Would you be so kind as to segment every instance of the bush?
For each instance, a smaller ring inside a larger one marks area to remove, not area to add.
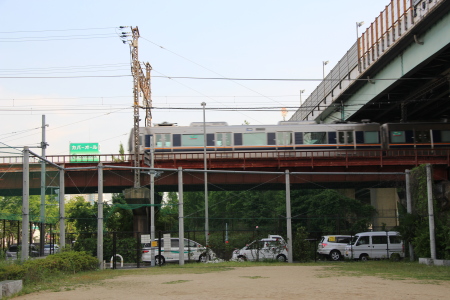
[[[212,233],[209,237],[209,248],[215,253],[218,258],[226,260],[230,260],[235,249],[239,249],[243,247],[247,244],[251,242],[255,239],[252,235],[252,233],[233,233],[229,235],[227,244],[224,238],[220,232],[218,233]]]
[[[36,259],[28,260],[24,262],[16,261],[10,264],[4,265],[0,268],[0,280],[24,280],[24,282],[36,282],[45,280],[45,278],[59,273],[64,274],[98,269],[98,260],[84,252],[68,251],[48,256],[44,259]]]
[[[6,264],[0,267],[0,281],[9,280],[19,280],[24,278],[26,270],[23,266],[17,264],[11,263],[13,264]]]

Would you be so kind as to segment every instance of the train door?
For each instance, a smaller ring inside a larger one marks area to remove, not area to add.
[[[338,131],[338,139],[337,137],[338,144],[338,148],[349,149],[356,149],[355,141],[354,136],[354,131]]]
[[[215,140],[215,150],[224,151],[231,151],[232,149],[232,133],[230,132],[222,132],[224,133],[218,132],[220,133],[216,133]]]
[[[276,132],[276,141],[277,149],[286,150],[292,150],[293,148],[293,137],[292,132],[288,131],[279,131],[281,132]]]
[[[155,142],[154,146],[156,150],[161,150],[169,148],[169,149],[172,148],[171,137],[171,135],[169,134],[155,134]]]
[[[414,139],[415,147],[418,148],[431,148],[429,147],[434,148],[434,146],[432,140],[431,130],[430,129],[418,130],[416,129],[414,132]]]

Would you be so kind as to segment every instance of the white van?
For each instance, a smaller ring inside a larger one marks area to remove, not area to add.
[[[351,259],[358,259],[365,261],[369,259],[391,258],[393,254],[398,254],[401,258],[405,258],[404,245],[401,237],[398,232],[388,231],[376,231],[374,232],[365,232],[356,234],[350,243],[345,247],[345,257]]]
[[[154,247],[150,247],[150,244],[143,244],[142,253],[142,262],[151,262],[151,250],[154,249],[156,263],[161,265],[167,262],[175,261],[179,261],[179,250],[180,252],[179,238],[170,238],[170,234],[169,236],[164,235],[164,237],[161,241],[161,254],[158,249],[157,242],[155,242]],[[210,253],[209,258],[210,260],[214,256],[210,250],[198,243],[194,241],[188,239],[184,239],[184,257],[183,255],[185,261],[197,261],[199,262],[206,261],[206,256],[208,251]]]

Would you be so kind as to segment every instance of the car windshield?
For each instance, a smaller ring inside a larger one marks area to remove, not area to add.
[[[354,236],[352,240],[350,241],[349,245],[354,245],[357,240],[358,240],[359,236]]]

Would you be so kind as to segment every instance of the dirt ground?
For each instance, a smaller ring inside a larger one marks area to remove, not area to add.
[[[18,300],[33,299],[41,300],[102,299],[184,299],[295,299],[419,299],[450,299],[450,282],[430,283],[412,280],[388,280],[375,277],[333,276],[327,272],[327,267],[295,266],[260,266],[240,268],[216,273],[169,275],[126,275],[104,281],[100,284],[78,288],[69,291],[36,293],[14,298]]]

